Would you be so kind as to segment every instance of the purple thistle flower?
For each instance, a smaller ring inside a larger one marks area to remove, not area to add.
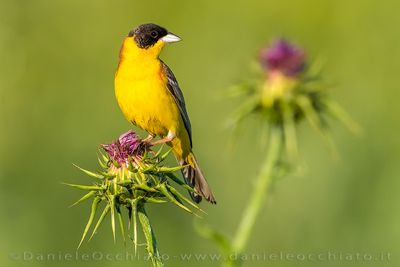
[[[136,133],[131,130],[121,135],[114,143],[108,144],[104,144],[100,146],[106,151],[110,158],[118,162],[121,166],[125,165],[130,157],[137,158],[141,158],[144,152],[144,148],[142,140],[138,137]]]
[[[118,140],[121,146],[129,155],[133,155],[135,152],[139,147],[142,142],[141,141],[138,137],[136,133],[131,130],[121,135]]]
[[[295,77],[303,71],[305,64],[305,54],[303,49],[299,47],[294,45],[283,39],[278,39],[272,43],[272,45],[261,50],[260,57],[260,61],[263,67],[270,73],[278,72],[282,73],[287,76]]]

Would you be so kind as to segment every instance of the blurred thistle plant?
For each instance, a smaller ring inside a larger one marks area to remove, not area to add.
[[[151,150],[149,144],[143,141],[132,131],[128,131],[120,136],[118,140],[110,144],[102,145],[104,152],[100,152],[99,163],[102,171],[96,172],[89,171],[76,166],[86,174],[97,179],[92,185],[65,184],[88,192],[72,205],[73,206],[93,197],[90,215],[78,247],[82,245],[93,223],[99,204],[104,201],[105,206],[93,229],[89,241],[94,235],[107,215],[111,213],[111,228],[115,243],[116,237],[116,219],[118,221],[124,244],[126,243],[125,232],[125,226],[122,214],[122,208],[126,208],[128,213],[128,232],[133,227],[133,241],[136,253],[137,247],[137,221],[139,220],[147,245],[147,250],[153,266],[163,266],[157,244],[154,232],[145,209],[146,204],[150,203],[161,204],[169,202],[186,211],[196,215],[189,207],[202,211],[198,206],[178,191],[177,187],[172,185],[171,180],[179,187],[192,191],[194,190],[174,175],[175,171],[180,171],[182,167],[167,167],[162,164],[171,151],[163,152],[163,146],[156,153]]]
[[[288,155],[293,159],[297,157],[297,142],[296,127],[303,119],[307,120],[310,124],[328,143],[333,149],[333,143],[330,137],[327,118],[331,117],[340,121],[354,133],[360,133],[361,129],[336,102],[329,98],[327,92],[328,86],[323,82],[321,66],[317,64],[307,64],[305,51],[300,47],[283,39],[278,39],[273,41],[271,45],[261,49],[257,66],[257,78],[246,81],[233,87],[230,92],[231,96],[246,98],[242,104],[229,121],[229,125],[236,129],[243,120],[251,115],[260,115],[262,123],[267,125],[271,132],[273,127],[281,129]]]
[[[305,119],[332,145],[328,129],[327,118],[332,117],[338,119],[354,132],[359,132],[360,128],[356,124],[339,105],[328,97],[326,93],[327,88],[322,81],[320,69],[316,66],[308,65],[305,52],[302,48],[283,39],[278,39],[260,51],[257,77],[236,86],[231,90],[231,95],[242,98],[243,102],[230,121],[230,126],[237,128],[243,120],[252,115],[258,115],[261,125],[267,124],[269,132],[268,136],[266,156],[254,185],[254,189],[247,204],[237,230],[232,240],[230,240],[217,231],[209,227],[202,226],[198,229],[202,235],[214,241],[225,255],[224,266],[241,266],[240,254],[244,252],[249,241],[252,230],[274,178],[279,177],[287,173],[282,163],[286,155],[291,160],[297,158],[297,144],[296,129],[301,121]]]

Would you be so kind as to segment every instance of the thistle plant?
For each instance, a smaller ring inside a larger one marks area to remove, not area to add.
[[[259,63],[256,68],[255,78],[246,81],[233,87],[230,94],[245,100],[229,121],[229,126],[238,127],[244,119],[252,115],[258,116],[263,125],[267,125],[269,132],[278,127],[282,133],[288,155],[294,158],[297,154],[297,141],[296,128],[303,119],[307,120],[312,128],[318,132],[328,144],[332,145],[329,129],[328,118],[330,117],[339,120],[354,133],[360,133],[360,128],[337,103],[327,95],[329,87],[323,79],[321,66],[316,63],[308,64],[305,51],[300,47],[290,43],[283,39],[277,39],[270,45],[260,50]]]
[[[148,143],[143,141],[132,131],[128,131],[120,136],[115,142],[101,146],[102,150],[98,159],[100,166],[100,171],[90,171],[77,167],[86,174],[95,179],[93,183],[89,185],[66,184],[72,187],[88,191],[82,198],[75,202],[72,206],[93,198],[89,218],[78,246],[79,249],[85,239],[92,239],[107,215],[110,214],[112,234],[115,242],[116,238],[116,224],[119,224],[121,234],[125,244],[127,231],[133,231],[133,242],[136,252],[138,241],[137,227],[139,222],[146,240],[147,250],[153,266],[163,266],[153,229],[146,211],[146,206],[151,203],[158,204],[171,203],[187,212],[197,215],[192,210],[202,211],[196,204],[180,193],[178,187],[193,191],[193,189],[180,180],[174,173],[183,167],[165,167],[164,162],[170,151],[164,152],[162,147],[156,152],[152,151]],[[104,208],[93,227],[97,211],[101,203],[104,203]],[[128,215],[127,228],[121,214],[125,208]],[[87,236],[92,226],[91,235]]]
[[[287,172],[284,168],[284,162],[289,160],[289,165],[297,156],[297,127],[304,119],[331,144],[327,119],[330,117],[338,119],[355,132],[359,132],[359,128],[339,105],[328,97],[327,88],[322,79],[321,70],[315,65],[307,64],[305,51],[300,47],[280,38],[260,51],[256,77],[234,87],[231,92],[235,96],[240,98],[243,102],[230,121],[230,125],[236,128],[247,118],[253,115],[257,116],[260,124],[268,126],[266,156],[258,176],[255,181],[254,188],[232,241],[211,228],[204,227],[200,228],[204,236],[214,240],[226,256],[225,266],[241,266],[240,257],[230,257],[234,254],[239,254],[244,252],[249,241],[253,227],[267,197],[269,188],[275,178]]]

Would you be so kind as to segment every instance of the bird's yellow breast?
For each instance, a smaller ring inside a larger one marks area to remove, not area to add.
[[[172,95],[167,88],[167,78],[162,69],[161,63],[156,55],[151,53],[158,51],[146,50],[136,47],[132,39],[126,39],[121,50],[121,57],[115,78],[115,92],[118,103],[122,111],[127,119],[139,127],[155,135],[166,136],[170,131],[176,134],[182,125],[182,121],[179,110]],[[129,52],[129,54],[125,54],[124,50]],[[158,48],[156,43],[154,49]]]

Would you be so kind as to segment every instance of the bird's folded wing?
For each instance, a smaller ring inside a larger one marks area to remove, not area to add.
[[[191,147],[192,145],[192,136],[191,125],[189,117],[186,109],[185,102],[183,94],[175,77],[173,73],[169,67],[163,62],[161,61],[163,69],[167,77],[168,81],[168,86],[167,84],[168,89],[174,98],[175,101],[180,111],[181,116],[183,120],[184,124],[189,136]]]

